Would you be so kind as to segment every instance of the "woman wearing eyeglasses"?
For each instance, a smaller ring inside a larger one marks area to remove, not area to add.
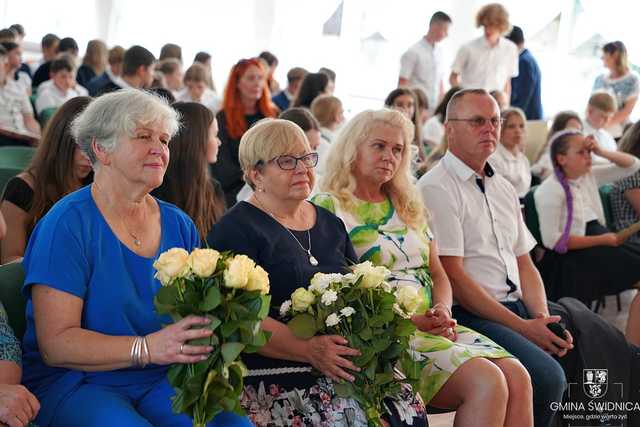
[[[212,175],[221,183],[224,192],[227,206],[233,206],[236,202],[236,197],[244,184],[243,175],[238,158],[238,148],[240,139],[250,126],[263,118],[276,116],[276,108],[271,100],[266,81],[266,72],[260,60],[255,58],[240,60],[231,70],[224,93],[223,107],[216,116],[219,128],[219,137],[221,141],[218,156],[219,161],[211,166]]]
[[[238,202],[213,228],[209,245],[221,251],[228,250],[247,255],[268,271],[271,284],[272,306],[279,307],[296,288],[307,285],[316,272],[333,273],[342,272],[357,259],[342,221],[326,210],[306,201],[313,188],[318,155],[312,151],[302,129],[288,120],[266,119],[256,124],[242,136],[239,149],[239,158],[246,182],[256,191],[247,201]],[[367,426],[366,416],[355,400],[339,398],[335,395],[332,381],[353,381],[352,371],[358,368],[349,360],[360,352],[347,346],[347,341],[341,336],[317,336],[307,340],[296,338],[285,324],[281,323],[277,311],[262,324],[272,335],[268,343],[259,353],[242,357],[249,370],[241,403],[252,421],[259,426],[300,425]],[[400,407],[405,415],[410,414],[405,425],[399,418],[391,421],[394,426],[408,425],[414,414],[418,414],[414,426],[424,425],[424,408],[409,395],[388,407],[395,415]],[[312,367],[324,375],[312,375]]]

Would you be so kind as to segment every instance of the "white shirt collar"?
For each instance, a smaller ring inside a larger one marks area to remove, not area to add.
[[[447,169],[452,171],[458,176],[460,180],[465,181],[469,180],[472,176],[477,176],[477,173],[456,156],[448,149],[445,155],[442,160],[441,160]],[[492,177],[494,174],[493,168],[492,168],[487,161],[484,168],[485,176]]]

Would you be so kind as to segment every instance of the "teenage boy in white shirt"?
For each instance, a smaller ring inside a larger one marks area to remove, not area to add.
[[[50,109],[57,109],[68,100],[75,97],[88,95],[87,89],[76,83],[74,67],[67,57],[63,56],[52,61],[50,68],[50,79],[44,82],[38,87],[35,105],[38,116],[44,111]]]

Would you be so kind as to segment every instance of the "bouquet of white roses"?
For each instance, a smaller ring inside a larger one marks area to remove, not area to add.
[[[158,314],[169,314],[175,322],[189,315],[206,316],[211,322],[204,326],[214,331],[210,337],[189,341],[189,345],[211,345],[214,349],[206,360],[193,364],[175,364],[168,370],[168,380],[177,393],[173,398],[172,408],[175,413],[184,413],[193,418],[193,426],[203,426],[223,410],[244,414],[239,403],[243,385],[243,375],[246,370],[240,359],[240,354],[256,352],[267,342],[270,333],[260,330],[261,321],[267,317],[270,304],[268,273],[246,256],[221,253],[212,249],[195,249],[190,254],[182,248],[173,248],[161,254],[153,265],[157,272],[155,276],[163,285],[153,300]]]
[[[394,374],[395,368],[400,365],[412,368],[415,363],[409,355],[409,339],[416,329],[410,318],[420,307],[422,301],[416,289],[411,287],[392,288],[385,280],[390,273],[385,267],[376,267],[368,261],[352,267],[352,274],[329,274],[317,273],[312,279],[308,289],[299,288],[294,291],[290,300],[285,301],[280,308],[280,313],[296,336],[303,338],[310,338],[318,334],[338,334],[348,339],[350,347],[360,350],[361,355],[352,360],[362,370],[351,374],[356,378],[353,383],[345,382],[334,384],[338,396],[353,398],[361,405],[371,426],[380,426],[380,418],[385,412],[383,401],[386,397],[398,396],[402,384]]]

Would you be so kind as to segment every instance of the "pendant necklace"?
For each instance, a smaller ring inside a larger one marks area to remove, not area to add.
[[[317,259],[312,255],[311,251],[311,247],[310,229],[307,230],[308,242],[308,249],[304,247],[295,235],[277,219],[275,215],[265,208],[259,199],[254,195],[255,200],[257,201],[260,206],[260,208],[268,214],[289,233],[294,239],[298,244],[302,250],[306,252],[308,257],[309,263],[313,266],[317,266],[319,263]]]

